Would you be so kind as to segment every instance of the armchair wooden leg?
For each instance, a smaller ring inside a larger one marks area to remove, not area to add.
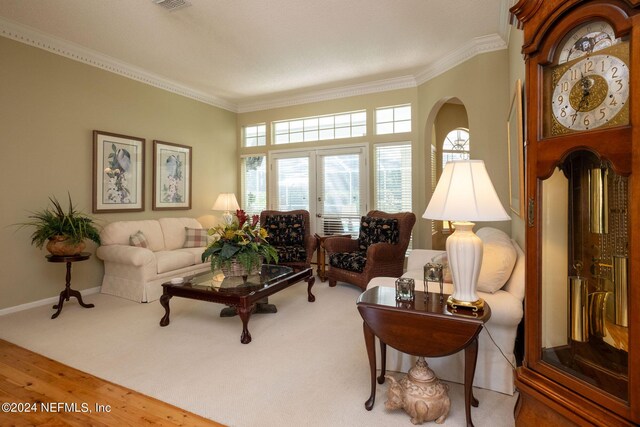
[[[329,286],[331,287],[335,287],[337,283],[338,282],[334,279],[329,279]]]

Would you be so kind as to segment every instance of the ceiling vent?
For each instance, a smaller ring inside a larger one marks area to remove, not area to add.
[[[191,6],[191,3],[185,0],[153,0],[156,4],[170,11],[174,11],[185,7]]]

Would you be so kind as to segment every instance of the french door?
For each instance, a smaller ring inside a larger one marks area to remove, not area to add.
[[[271,187],[270,208],[280,210],[306,209],[311,213],[311,232],[325,235],[336,234],[351,234],[356,237],[359,230],[359,219],[368,209],[368,194],[367,151],[365,146],[354,146],[354,147],[322,149],[272,153],[270,161]]]

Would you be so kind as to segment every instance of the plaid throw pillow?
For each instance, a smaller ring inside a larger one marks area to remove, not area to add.
[[[183,247],[187,248],[192,247],[202,247],[207,246],[207,237],[208,235],[206,230],[204,229],[191,228],[185,227],[186,234],[186,238]]]
[[[148,246],[148,242],[143,232],[142,231],[138,231],[138,232],[130,236],[129,241],[130,241],[130,245],[138,247],[147,248]]]

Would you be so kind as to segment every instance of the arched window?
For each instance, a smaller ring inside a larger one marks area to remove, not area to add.
[[[469,133],[467,129],[462,128],[458,128],[449,132],[443,141],[442,150],[442,159],[441,170],[443,170],[447,162],[453,160],[462,160],[469,159]]]
[[[470,158],[469,133],[467,129],[460,127],[449,132],[446,136],[442,144],[440,153],[441,163],[438,169],[438,180],[447,162],[454,160],[465,160]],[[443,222],[432,221],[432,247],[441,249],[444,248],[444,242],[446,238],[452,231],[449,221],[441,221]],[[432,177],[433,183],[432,193],[435,189],[436,181]]]

